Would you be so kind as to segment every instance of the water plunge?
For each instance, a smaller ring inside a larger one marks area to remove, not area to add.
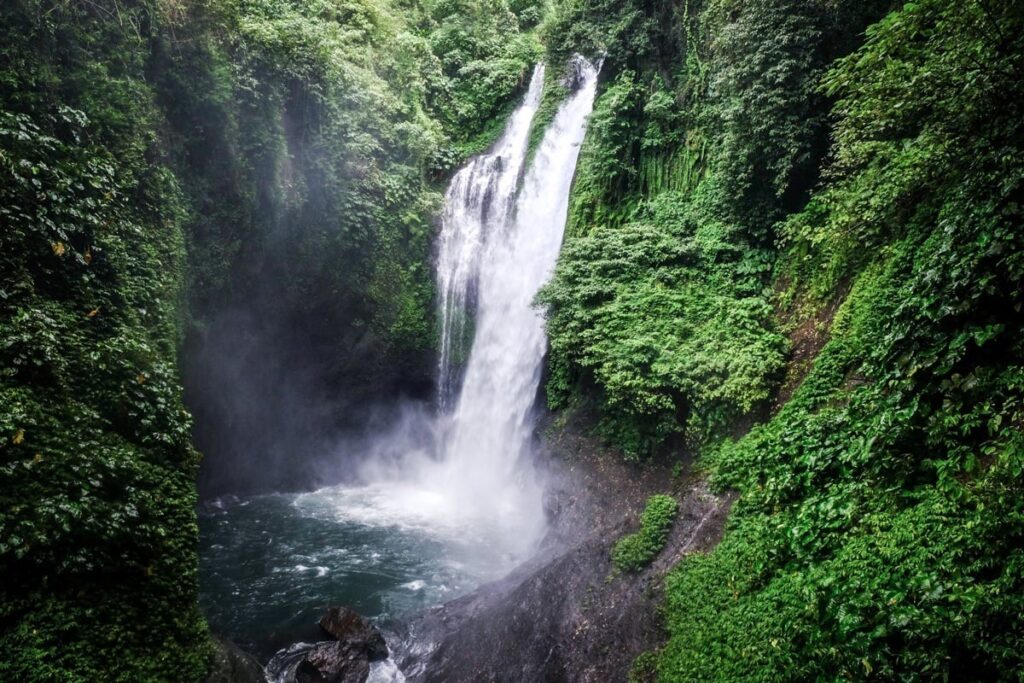
[[[580,87],[563,103],[545,134],[523,181],[513,209],[512,199],[526,150],[529,125],[514,117],[497,149],[498,161],[471,162],[452,185],[442,239],[438,282],[459,295],[442,294],[442,316],[445,330],[465,318],[452,302],[462,300],[476,277],[477,297],[474,337],[458,399],[443,435],[440,483],[445,490],[457,493],[463,513],[503,520],[524,547],[537,538],[543,527],[541,488],[528,453],[533,433],[531,413],[537,392],[546,341],[542,317],[532,304],[538,290],[549,277],[557,259],[566,219],[569,191],[596,84],[596,69],[580,59],[573,65],[580,70]],[[523,118],[536,112],[542,71],[538,67],[523,107]],[[442,354],[442,376],[455,374],[444,364],[452,362]],[[481,193],[462,189],[489,186],[493,191]],[[447,259],[447,252],[470,258]]]
[[[535,68],[527,94],[491,151],[471,159],[454,177],[446,194],[437,265],[441,335],[438,396],[439,412],[433,419],[433,448],[418,449],[402,444],[398,458],[370,458],[364,476],[389,499],[381,505],[397,515],[396,505],[405,509],[405,516],[439,528],[486,529],[487,546],[504,554],[506,570],[531,552],[544,531],[543,488],[531,459],[532,415],[546,343],[541,313],[532,302],[555,266],[564,230],[570,187],[596,88],[596,68],[581,58],[572,63],[575,88],[555,114],[525,172],[531,123],[540,103],[544,66]],[[465,346],[470,328],[473,332],[468,354]]]
[[[486,236],[504,232],[513,216],[514,202],[527,151],[527,145],[533,119],[539,105],[544,75],[544,65],[535,66],[524,102],[513,113],[501,137],[490,152],[473,157],[453,178],[446,193],[439,244],[436,276],[439,295],[440,347],[438,374],[438,401],[441,412],[449,412],[458,389],[460,364],[465,354],[473,299],[481,266],[481,258]]]
[[[576,59],[572,92],[559,108],[527,168],[529,130],[540,101],[544,67],[535,68],[528,91],[492,150],[469,161],[454,177],[447,192],[437,262],[441,340],[437,413],[417,412],[369,446],[360,486],[342,485],[302,494],[223,500],[202,512],[204,602],[213,627],[250,645],[270,631],[302,633],[300,625],[310,623],[324,604],[344,602],[371,616],[392,615],[451,597],[506,573],[534,551],[544,531],[543,484],[534,467],[531,449],[534,427],[532,416],[546,343],[542,317],[531,302],[554,268],[562,238],[572,177],[596,89],[597,69],[583,59]]]

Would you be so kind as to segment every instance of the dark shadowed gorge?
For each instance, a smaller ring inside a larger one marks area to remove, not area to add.
[[[1021,681],[1024,659],[1024,5],[1010,0],[4,0],[0,23],[0,682],[238,683],[386,682]]]

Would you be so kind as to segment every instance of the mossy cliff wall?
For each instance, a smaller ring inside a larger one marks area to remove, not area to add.
[[[200,412],[199,443],[221,466],[212,468],[211,488],[286,485],[297,466],[261,461],[266,451],[292,439],[294,457],[302,429],[334,427],[333,416],[317,414],[288,432],[288,419],[321,397],[336,396],[419,372],[433,345],[430,239],[444,176],[459,159],[486,144],[539,54],[529,29],[540,16],[534,4],[439,2],[137,1],[13,0],[0,7],[0,499],[0,679],[14,681],[198,681],[211,655],[206,628],[196,606],[196,478],[199,460],[183,398],[182,367],[187,369],[191,405]],[[260,472],[262,482],[246,481],[246,472]]]

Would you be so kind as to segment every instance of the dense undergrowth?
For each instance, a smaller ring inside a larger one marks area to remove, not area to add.
[[[207,666],[206,628],[196,606],[195,454],[175,360],[182,333],[185,199],[177,180],[161,163],[154,135],[160,114],[144,81],[145,54],[138,51],[141,12],[124,13],[125,29],[77,5],[44,6],[33,3],[5,3],[0,14],[0,89],[3,105],[0,121],[0,369],[0,575],[0,679],[7,681],[197,680]]]
[[[551,6],[518,0],[206,0],[189,4],[162,0],[12,0],[0,6],[0,576],[0,680],[197,681],[206,671],[210,644],[196,605],[195,451],[177,357],[187,338],[194,406],[210,424],[232,425],[205,445],[226,451],[224,471],[281,475],[258,455],[318,430],[291,418],[330,390],[357,397],[426,366],[433,333],[430,240],[445,173],[496,136],[540,49],[535,24],[553,65],[577,51],[604,58],[601,86],[575,180],[563,257],[541,299],[549,308],[551,406],[597,405],[602,434],[634,459],[685,442],[718,487],[740,491],[727,533],[717,550],[685,559],[668,577],[665,612],[669,642],[634,670],[666,681],[1019,680],[1024,649],[1024,510],[1023,113],[1024,9],[1013,0],[882,2],[767,0],[561,0]],[[616,548],[619,566],[635,569],[656,552],[671,514],[664,500],[652,508],[649,529]],[[559,102],[559,70],[550,68],[533,143]],[[220,390],[239,377],[252,383],[232,394]]]
[[[775,223],[806,200],[826,143],[827,98],[816,88],[828,62],[856,41],[856,30],[878,11],[879,3],[733,2],[618,3],[565,2],[547,26],[554,55],[577,49],[606,52],[605,83],[596,103],[571,200],[569,233],[555,278],[541,299],[552,307],[550,332],[552,376],[547,392],[553,408],[570,405],[588,385],[599,391],[603,433],[633,456],[647,454],[686,430],[695,441],[710,436],[768,400],[785,366],[786,340],[775,320],[771,282],[775,256]]]
[[[1023,162],[1024,13],[1018,3],[932,0],[866,7],[863,3],[713,2],[671,8],[678,44],[666,44],[650,5],[622,5],[619,16],[598,0],[566,4],[560,22],[590,25],[569,39],[607,50],[617,66],[607,77],[582,156],[567,243],[554,281],[547,291],[554,366],[548,393],[556,407],[595,399],[605,412],[604,433],[634,455],[652,451],[672,433],[685,433],[717,487],[740,491],[725,538],[713,552],[685,559],[668,577],[666,595],[667,646],[637,668],[666,681],[947,680],[1019,680],[1024,649],[1024,475]],[[810,328],[823,344],[790,400],[772,410],[793,341]],[[727,438],[739,419],[760,422],[742,437]],[[631,53],[622,46],[646,45],[658,56]]]
[[[461,157],[486,145],[539,51],[528,30],[539,18],[539,6],[529,2],[438,2],[231,0],[182,3],[159,0],[13,0],[0,6],[0,570],[0,681],[199,681],[206,672],[211,645],[197,608],[195,490],[198,455],[192,444],[192,421],[183,403],[178,355],[185,337],[206,344],[226,310],[235,315],[219,329],[244,328],[248,338],[317,340],[300,355],[336,359],[362,355],[401,368],[406,351],[431,346],[430,233],[444,175]],[[245,375],[268,378],[264,397],[253,391],[243,398],[256,406],[283,392],[280,374],[246,351],[242,337],[223,337]],[[351,367],[341,365],[323,381],[342,385]],[[204,378],[222,396],[224,375]],[[259,470],[254,441],[248,444],[251,470]],[[247,425],[235,423],[235,434],[243,442]],[[262,327],[244,322],[246,316],[264,319]]]

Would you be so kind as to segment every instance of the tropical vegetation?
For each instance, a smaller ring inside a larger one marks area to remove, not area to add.
[[[597,415],[595,433],[640,468],[652,458],[690,459],[717,490],[737,492],[723,540],[713,551],[685,556],[666,576],[663,611],[668,640],[637,660],[636,681],[1020,680],[1024,666],[1024,63],[1024,5],[1012,0],[124,0],[6,0],[0,7],[0,577],[0,679],[14,681],[200,681],[209,668],[213,645],[197,604],[195,489],[202,449],[225,451],[221,475],[240,463],[285,482],[298,465],[264,458],[321,430],[359,423],[370,397],[409,391],[433,370],[436,330],[430,264],[444,182],[461,162],[496,138],[539,58],[551,65],[531,141],[534,148],[565,92],[561,67],[574,52],[603,61],[598,93],[570,198],[567,234],[555,275],[539,296],[551,338],[545,397],[552,410]],[[638,531],[609,544],[616,569],[637,573],[661,552],[678,510],[673,496],[650,497]],[[306,411],[315,425],[290,418],[328,395],[349,395],[346,410]],[[230,448],[217,431],[195,432],[191,413],[234,428]],[[220,386],[245,380],[245,406],[225,401]],[[288,376],[302,377],[302,396],[279,389]]]

